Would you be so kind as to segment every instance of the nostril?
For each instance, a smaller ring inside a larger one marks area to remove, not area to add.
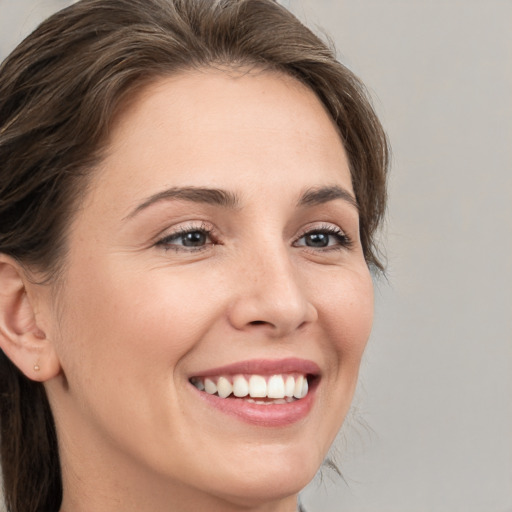
[[[252,321],[251,320],[250,325],[263,325],[267,323],[268,322],[262,321],[256,320],[258,321]]]

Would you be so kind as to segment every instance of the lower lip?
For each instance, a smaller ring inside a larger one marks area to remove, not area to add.
[[[318,383],[315,381],[313,386],[311,386],[306,397],[289,403],[264,405],[252,403],[247,401],[242,398],[221,398],[216,395],[211,395],[203,391],[200,391],[191,384],[192,389],[199,394],[200,398],[213,407],[228,415],[231,415],[244,422],[259,426],[272,427],[281,427],[290,425],[299,421],[307,416],[313,405],[316,388]]]

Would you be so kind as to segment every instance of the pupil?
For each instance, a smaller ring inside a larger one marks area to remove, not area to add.
[[[197,246],[204,245],[206,242],[206,234],[199,231],[197,231],[195,232],[186,233],[184,236],[183,242],[184,246]]]
[[[328,237],[329,236],[324,233],[313,233],[315,234],[310,234],[308,238],[307,239],[307,244],[308,246],[319,247],[324,247],[328,246],[328,241],[329,241]]]

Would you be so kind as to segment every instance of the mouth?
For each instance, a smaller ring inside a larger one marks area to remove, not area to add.
[[[250,361],[204,372],[189,379],[190,383],[209,404],[226,413],[235,415],[240,419],[256,424],[277,426],[292,423],[307,415],[312,405],[314,392],[320,378],[319,369],[314,363],[290,359],[283,361]]]
[[[203,391],[211,395],[215,395],[223,399],[234,398],[241,398],[251,403],[256,403],[261,405],[280,404],[288,403],[305,398],[309,390],[308,376],[311,380],[313,376],[298,374],[280,374],[268,376],[254,374],[250,375],[244,374],[233,375],[235,376],[223,375],[216,377],[194,377],[189,380],[199,391]]]

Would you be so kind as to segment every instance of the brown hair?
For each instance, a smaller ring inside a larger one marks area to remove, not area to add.
[[[272,0],[82,0],[49,18],[15,49],[0,68],[0,252],[10,255],[22,264],[46,273],[49,279],[55,278],[65,261],[67,224],[84,193],[88,176],[101,158],[115,114],[127,98],[150,81],[186,69],[213,66],[252,66],[280,71],[296,78],[311,88],[325,105],[338,127],[350,162],[353,186],[360,211],[360,234],[365,258],[370,266],[382,270],[373,239],[384,214],[386,199],[385,185],[388,162],[387,140],[362,84],[350,71],[337,61],[329,48],[285,9]],[[43,385],[27,380],[0,350],[0,397],[1,449],[5,498],[9,512],[46,512],[59,510],[62,495],[56,433]]]

